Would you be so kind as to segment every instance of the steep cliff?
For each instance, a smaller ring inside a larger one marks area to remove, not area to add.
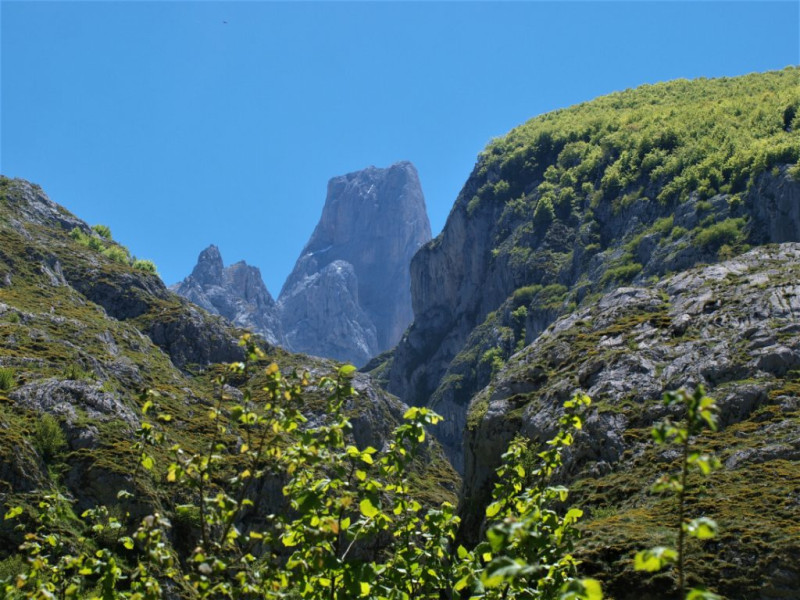
[[[514,351],[532,342],[555,318],[597,300],[602,292],[627,284],[654,282],[665,274],[732,256],[755,244],[800,240],[798,207],[800,142],[798,69],[728,79],[671,82],[624,91],[536,118],[488,145],[455,203],[441,234],[418,251],[411,264],[414,323],[388,359],[376,369],[390,390],[410,403],[431,405],[446,417],[446,425],[439,433],[454,464],[462,469],[461,436],[470,399]]]
[[[409,264],[413,255],[431,236],[424,198],[416,170],[410,162],[401,162],[384,169],[373,167],[331,179],[320,220],[283,287],[278,302],[289,349],[347,360],[359,365],[396,344],[412,319]],[[327,282],[321,286],[321,276]]]
[[[257,269],[240,262],[225,268],[217,248],[212,245],[201,253],[193,273],[182,282],[172,287],[174,291],[214,314],[222,315],[234,324],[261,334],[270,342],[292,351],[327,357],[360,365],[396,344],[412,320],[409,265],[414,254],[431,236],[424,198],[416,170],[410,162],[401,162],[384,169],[373,167],[331,179],[320,220],[287,279],[276,304],[269,295]]]
[[[716,519],[722,534],[711,543],[695,544],[692,570],[726,598],[788,598],[800,588],[800,498],[796,495],[800,485],[800,243],[759,247],[731,260],[668,277],[651,287],[622,287],[549,326],[532,344],[515,354],[470,404],[465,440],[466,468],[461,506],[465,536],[479,531],[500,456],[517,433],[541,443],[553,435],[562,404],[579,388],[595,400],[582,430],[566,458],[561,478],[576,491],[579,503],[588,513],[585,570],[598,573],[613,598],[642,598],[646,588],[627,567],[632,551],[665,543],[664,531],[657,525],[674,519],[674,506],[667,498],[649,493],[656,476],[675,467],[676,451],[653,445],[648,429],[668,413],[660,400],[664,391],[702,385],[719,404],[721,431],[701,436],[697,452],[716,452],[725,466],[690,497],[691,512]]]
[[[247,265],[243,260],[224,268],[222,257],[217,246],[211,245],[200,253],[197,263],[190,276],[170,289],[213,314],[218,314],[226,318],[235,326],[250,330],[262,336],[271,344],[279,344],[282,338],[275,302],[263,282],[259,268]]]

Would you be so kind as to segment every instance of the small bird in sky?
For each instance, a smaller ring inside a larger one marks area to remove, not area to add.
[[[228,24],[228,21],[224,20],[221,22],[224,24]]]

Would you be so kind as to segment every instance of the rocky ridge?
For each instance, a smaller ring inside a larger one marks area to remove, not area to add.
[[[424,198],[416,169],[410,162],[401,162],[384,169],[372,167],[329,180],[326,200],[320,220],[287,279],[276,302],[272,300],[256,269],[241,262],[225,268],[218,250],[214,245],[203,251],[192,274],[172,289],[215,315],[220,314],[235,324],[261,334],[269,341],[292,351],[333,358],[359,365],[396,344],[412,320],[409,264],[413,255],[431,236]]]
[[[279,344],[282,336],[274,300],[263,282],[259,269],[248,265],[243,260],[224,268],[222,257],[217,246],[211,245],[200,253],[197,263],[191,274],[183,281],[170,287],[171,290],[211,313],[221,315],[237,327],[250,330],[264,337],[266,341],[272,344]]]

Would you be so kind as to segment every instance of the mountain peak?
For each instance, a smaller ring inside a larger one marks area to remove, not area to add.
[[[204,285],[219,284],[222,282],[224,266],[221,254],[218,247],[212,243],[199,254],[197,263],[192,272],[191,277]]]
[[[376,345],[366,352],[365,358],[390,348],[399,340],[412,318],[409,264],[414,253],[432,237],[423,194],[417,171],[411,162],[402,161],[385,168],[371,167],[329,179],[326,199],[319,222],[282,289],[278,303],[288,308],[290,297],[293,305],[304,295],[297,290],[307,285],[311,276],[322,271],[334,261],[344,261],[352,266],[356,287],[342,285],[340,289],[355,289],[358,304],[369,321],[361,324],[364,329],[374,328],[377,332]],[[320,353],[320,348],[292,347],[297,351]],[[342,333],[331,331],[327,333],[319,332],[319,340]],[[312,289],[316,295],[322,289],[315,285]],[[314,305],[323,306],[328,304],[315,301]]]

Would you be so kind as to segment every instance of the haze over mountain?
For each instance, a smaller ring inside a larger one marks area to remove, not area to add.
[[[330,179],[321,218],[274,303],[261,279],[259,271],[241,262],[224,269],[218,249],[214,245],[202,252],[192,274],[172,289],[215,314],[221,314],[237,325],[250,328],[270,341],[293,351],[328,357],[361,365],[374,356],[393,347],[399,340],[412,319],[409,267],[413,254],[432,237],[418,172],[410,162],[399,162],[387,168],[372,167]]]

